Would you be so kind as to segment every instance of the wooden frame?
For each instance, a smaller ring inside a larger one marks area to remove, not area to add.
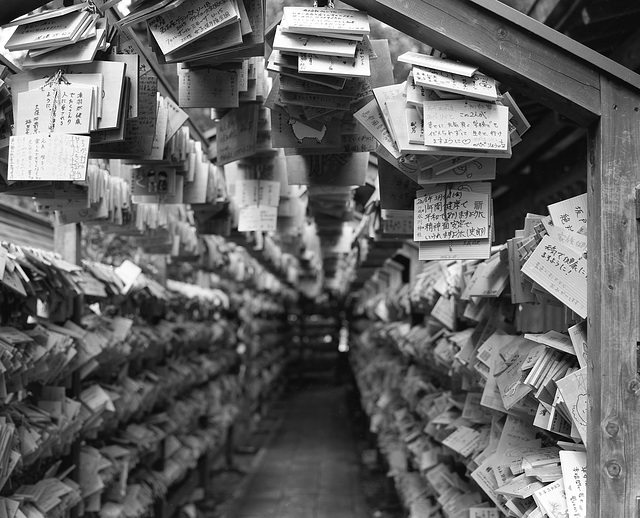
[[[481,70],[589,129],[588,176],[589,247],[588,370],[589,400],[587,517],[592,518],[637,518],[640,499],[640,380],[637,351],[640,346],[640,226],[640,198],[637,194],[640,181],[640,76],[595,52],[495,0],[344,0],[350,5],[455,58],[478,65]]]

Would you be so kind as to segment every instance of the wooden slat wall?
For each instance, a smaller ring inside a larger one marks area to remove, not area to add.
[[[52,224],[48,219],[38,215],[30,213],[26,210],[6,205],[0,203],[0,241],[4,241],[23,246],[34,247],[47,250],[54,250],[54,232]]]

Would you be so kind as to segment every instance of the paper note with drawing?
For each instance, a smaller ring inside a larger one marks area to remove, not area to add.
[[[570,416],[586,446],[587,443],[587,417],[588,401],[587,378],[587,368],[584,367],[564,377],[556,382],[557,387],[570,413]]]

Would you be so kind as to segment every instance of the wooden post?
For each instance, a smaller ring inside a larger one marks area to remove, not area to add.
[[[588,438],[588,518],[615,517],[638,518],[636,498],[640,496],[640,379],[638,375],[637,348],[640,338],[640,305],[639,214],[636,208],[640,178],[640,94],[604,77],[601,81],[602,103],[602,119],[590,132],[588,189],[589,203],[589,244],[588,343],[589,351],[588,374],[589,401]]]
[[[81,264],[82,259],[81,242],[81,226],[78,222],[77,224],[72,224],[57,226],[54,229],[54,251],[59,254],[65,260],[74,264]],[[83,308],[83,296],[77,296],[74,301],[73,321],[80,324]]]
[[[80,264],[82,259],[81,244],[81,224],[73,224],[58,226],[54,227],[54,251],[62,256],[62,258],[74,264]],[[71,457],[71,462],[76,466],[71,476],[72,480],[79,481],[80,471],[81,441],[77,440],[72,444]],[[69,396],[76,399],[80,396],[81,386],[80,371],[76,369],[71,375]],[[82,295],[78,295],[73,302],[74,308],[72,320],[79,325],[82,318],[84,302]],[[79,513],[79,509],[76,505],[71,511],[71,518],[76,518]]]
[[[74,264],[79,264],[81,261],[81,229],[80,224],[70,224],[68,225],[62,225],[54,227],[54,251],[62,256],[63,259]]]

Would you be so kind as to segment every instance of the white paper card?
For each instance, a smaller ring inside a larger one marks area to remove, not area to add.
[[[414,214],[415,218],[414,241],[453,240],[461,240],[489,238],[489,198],[486,194],[455,190],[441,190],[443,191],[417,198],[414,203]]]
[[[261,232],[275,231],[277,227],[277,215],[278,211],[277,207],[261,206],[250,206],[239,209],[238,231],[242,232],[253,231],[263,231]]]
[[[87,169],[90,137],[86,136],[62,134],[53,134],[51,135],[28,135],[11,137],[9,149],[8,179],[13,181],[18,180],[78,181],[85,180]]]
[[[554,240],[546,235],[524,265],[521,271],[584,319],[587,315],[587,260],[581,255],[577,254],[575,250]]]

